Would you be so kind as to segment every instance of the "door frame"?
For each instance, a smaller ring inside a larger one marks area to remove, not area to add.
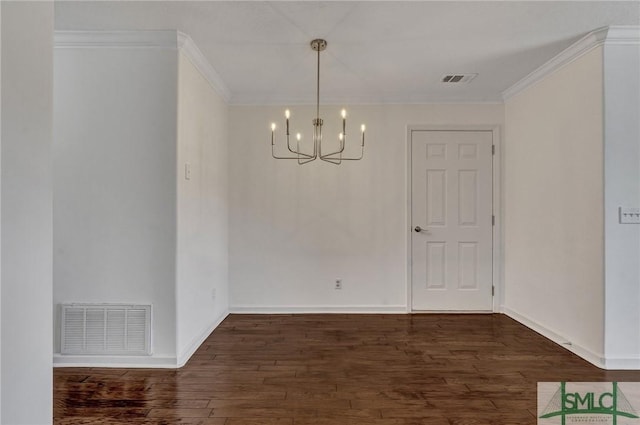
[[[422,312],[413,310],[412,305],[412,224],[412,131],[491,131],[495,152],[492,159],[492,178],[493,195],[492,206],[495,223],[492,229],[492,242],[493,246],[492,261],[492,280],[494,291],[492,309],[493,313],[502,312],[504,301],[503,274],[504,267],[503,256],[503,225],[502,182],[501,178],[503,168],[501,126],[497,124],[492,125],[406,125],[406,172],[405,177],[406,191],[406,210],[405,235],[406,239],[407,313]]]

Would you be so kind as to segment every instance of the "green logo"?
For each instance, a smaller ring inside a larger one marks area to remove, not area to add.
[[[561,382],[559,387],[539,417],[541,419],[556,417],[560,417],[562,425],[565,425],[567,416],[576,415],[607,415],[611,416],[613,425],[617,425],[617,421],[618,417],[622,417],[634,419],[639,418],[636,412],[627,398],[619,388],[617,382],[613,382],[611,391],[597,391],[571,392],[566,390],[566,382]]]

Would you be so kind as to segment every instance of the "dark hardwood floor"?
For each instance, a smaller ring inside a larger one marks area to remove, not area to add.
[[[317,425],[501,424],[535,424],[537,381],[640,381],[640,372],[600,370],[503,315],[231,315],[212,334],[181,370],[57,368],[54,372],[54,424],[108,424]]]

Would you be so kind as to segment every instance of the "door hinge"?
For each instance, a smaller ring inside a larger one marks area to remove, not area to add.
[[[492,296],[496,295],[495,294],[495,286],[492,286]]]
[[[492,155],[495,155],[495,145],[492,145]]]
[[[495,226],[495,215],[492,215],[492,226]]]

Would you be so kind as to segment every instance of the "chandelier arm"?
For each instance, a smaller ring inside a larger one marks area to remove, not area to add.
[[[336,160],[339,158],[334,158],[331,156],[338,154],[340,154],[340,160],[359,160],[363,158],[364,144],[364,133],[362,134],[361,145],[361,149],[360,156],[351,158],[349,157],[342,157],[342,155],[341,155],[345,148],[346,144],[346,136],[342,142],[341,149],[332,153],[328,154],[322,156],[321,159],[332,159]]]
[[[354,161],[361,160],[363,157],[363,152],[361,152],[360,156],[356,157],[343,157],[339,159],[342,161]],[[320,159],[327,160],[331,160],[332,158],[328,158],[325,157]],[[334,159],[338,159],[336,158],[334,158]]]
[[[340,158],[340,161],[354,161],[361,160],[363,157],[363,153],[360,153],[362,154],[358,157],[349,158],[345,157]],[[319,159],[330,162],[331,158],[329,158],[324,157]]]
[[[299,156],[291,156],[287,157],[283,156],[278,156],[275,154],[273,146],[272,147],[272,157],[276,159],[283,159],[298,160],[299,158]]]
[[[341,150],[327,154],[321,156],[321,159],[327,162],[330,162],[337,165],[340,165],[342,160],[342,150],[344,150],[344,144],[341,149]],[[337,158],[333,156],[337,154],[341,155]]]
[[[301,160],[299,159],[298,161],[298,165],[303,165],[310,162],[314,161],[317,158],[315,157],[310,157],[312,158]]]
[[[344,151],[346,143],[346,136],[344,139],[340,141],[340,145],[341,145],[340,149],[334,152],[328,153],[321,156],[326,157],[332,156],[337,154],[341,154]]]
[[[275,146],[272,142],[272,157],[276,159],[288,159],[297,160],[302,156],[307,158],[311,158],[315,159],[316,157],[301,153],[299,153],[291,151],[297,155],[295,156],[280,156],[276,155],[275,150]]]
[[[339,165],[342,163],[340,162],[331,160],[323,158],[320,158],[321,160],[334,165]]]
[[[307,158],[305,157],[298,157],[298,165],[303,165],[310,162],[315,161],[313,160],[317,159],[317,154],[314,154],[314,155]]]
[[[275,155],[272,151],[272,157],[276,159],[296,160],[301,164],[315,160],[318,156],[314,156],[307,158],[306,158],[299,156],[283,157]],[[304,162],[300,162],[302,158],[303,161],[304,159]]]
[[[340,156],[340,158],[331,157],[331,155],[335,155],[333,154],[328,154],[321,157],[319,158],[326,161],[329,160],[352,161],[359,160],[363,158],[363,153],[364,149],[361,145],[361,151],[359,156],[357,157],[346,157]]]
[[[311,158],[311,160],[315,159],[316,157],[317,156],[313,156],[302,153],[295,152],[290,149],[296,156],[280,156],[276,155],[275,150],[275,145],[273,137],[272,138],[272,157],[276,159],[284,159],[297,160],[299,161],[301,156],[305,158]]]
[[[334,158],[330,156],[335,154],[336,153],[331,153],[329,154],[322,155],[321,154],[320,159],[326,162],[330,163],[334,165],[340,165],[341,163],[341,158]],[[344,146],[341,148],[344,149]]]
[[[298,145],[298,150],[293,150],[290,145],[290,138],[288,134],[287,136],[287,147],[290,152],[294,154],[302,156],[308,158],[312,158],[313,156],[314,155],[307,154],[299,150],[299,142]]]
[[[297,158],[299,156],[305,158],[311,158],[315,156],[313,155],[307,154],[302,152],[291,150],[293,149],[289,149],[290,152],[296,155]]]
[[[312,161],[316,159],[317,155],[315,153],[315,148],[314,150],[314,154],[313,156],[305,157],[298,156],[298,165],[302,165]],[[299,152],[299,140],[297,143],[297,148]]]

